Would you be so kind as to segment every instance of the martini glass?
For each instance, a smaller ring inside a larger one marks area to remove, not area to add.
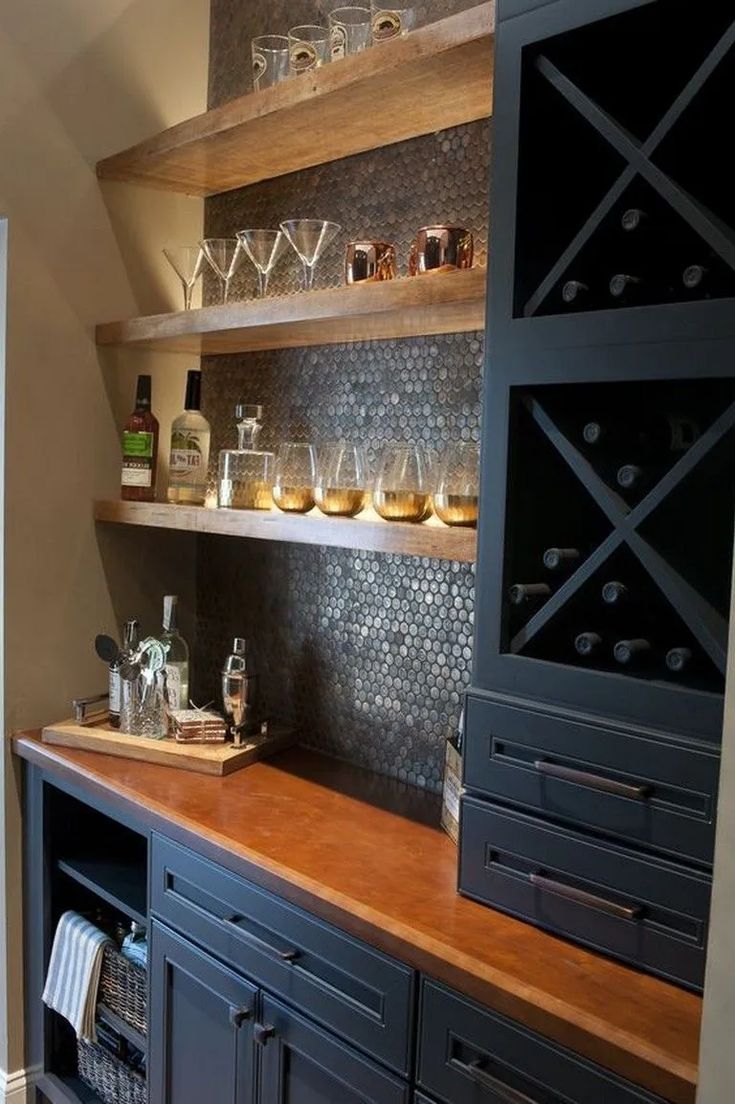
[[[286,241],[281,230],[261,229],[249,229],[237,232],[237,238],[243,251],[249,258],[257,270],[258,280],[259,297],[263,298],[267,293],[269,277],[272,270],[282,254]]]
[[[324,220],[312,219],[298,219],[282,222],[279,226],[302,261],[304,278],[304,290],[311,290],[313,286],[314,270],[321,253],[332,241],[341,228],[338,224]]]
[[[191,310],[193,288],[202,274],[205,258],[201,244],[193,246],[181,246],[164,248],[163,253],[181,281],[184,294],[184,310]]]
[[[227,303],[230,285],[241,260],[241,252],[239,243],[236,238],[210,238],[202,240],[201,244],[204,255],[220,281],[222,297],[222,304]]]

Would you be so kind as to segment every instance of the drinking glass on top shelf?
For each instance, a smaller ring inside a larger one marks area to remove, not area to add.
[[[461,442],[450,445],[442,454],[438,468],[433,502],[435,513],[446,524],[452,526],[476,527],[478,515],[479,471],[480,450],[478,444]]]
[[[363,51],[372,44],[371,21],[371,11],[368,7],[336,5],[329,13],[330,48],[332,62]]]
[[[303,268],[304,290],[312,290],[315,267],[324,249],[330,244],[341,228],[339,224],[319,219],[294,219],[280,223],[281,229],[301,260]]]
[[[421,444],[391,444],[382,449],[377,468],[373,499],[375,511],[386,521],[421,522],[431,515],[432,468],[430,456]]]
[[[187,246],[171,246],[163,249],[164,256],[174,270],[181,281],[184,294],[184,310],[191,310],[193,288],[202,274],[206,259],[201,244]]]
[[[261,229],[252,229],[237,231],[237,238],[244,253],[251,261],[256,269],[258,277],[258,289],[259,297],[263,298],[267,293],[270,274],[281,255],[286,244],[286,240],[281,230]]]
[[[274,465],[273,486],[273,500],[278,508],[285,512],[305,513],[311,510],[315,504],[316,460],[314,447],[310,443],[286,442],[278,448]]]
[[[210,266],[219,279],[223,304],[227,303],[231,282],[242,259],[242,252],[237,238],[209,238],[203,240],[201,244],[205,256]]]
[[[331,60],[329,27],[317,25],[301,25],[291,29],[288,34],[289,46],[289,61],[291,74],[296,75],[317,69]]]
[[[370,486],[370,472],[364,447],[346,442],[337,442],[322,446],[319,450],[315,495],[316,505],[326,515],[354,517],[365,507]]]
[[[290,77],[289,58],[289,41],[286,35],[264,35],[252,39],[251,48],[254,90],[258,91],[278,83]]]
[[[413,6],[392,7],[378,0],[371,0],[372,26],[372,39],[374,43],[385,42],[407,33],[415,27],[417,22],[417,9]]]

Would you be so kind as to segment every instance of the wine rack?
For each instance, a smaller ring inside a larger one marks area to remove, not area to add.
[[[660,0],[545,40],[523,54],[521,82],[514,316],[531,317],[735,297],[735,202],[731,169],[723,166],[718,106],[732,101],[735,82],[731,60],[735,35],[730,4],[710,2],[694,15],[690,4],[673,0]]]

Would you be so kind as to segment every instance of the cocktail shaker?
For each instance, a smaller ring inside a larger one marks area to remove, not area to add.
[[[226,658],[222,673],[222,686],[223,708],[234,743],[238,746],[242,744],[244,736],[257,729],[257,692],[258,682],[254,650],[251,643],[243,638],[235,638],[232,653]]]

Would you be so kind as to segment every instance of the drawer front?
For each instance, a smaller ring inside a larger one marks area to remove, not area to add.
[[[664,1104],[659,1099],[576,1055],[432,981],[422,983],[419,1056],[419,1083],[445,1104]]]
[[[153,913],[262,985],[280,995],[335,1032],[403,1074],[409,1069],[412,1036],[414,971],[163,837],[153,836],[151,866],[151,909]]]
[[[502,810],[470,797],[462,801],[461,822],[460,888],[465,894],[559,933],[571,937],[675,981],[698,989],[702,985],[711,880],[705,875],[660,859],[648,858],[634,852],[518,813]]]
[[[467,733],[463,782],[468,789],[600,831],[680,857],[711,864],[714,847],[716,797],[719,771],[719,755],[696,748],[577,721],[558,715],[470,696],[467,702]]]

